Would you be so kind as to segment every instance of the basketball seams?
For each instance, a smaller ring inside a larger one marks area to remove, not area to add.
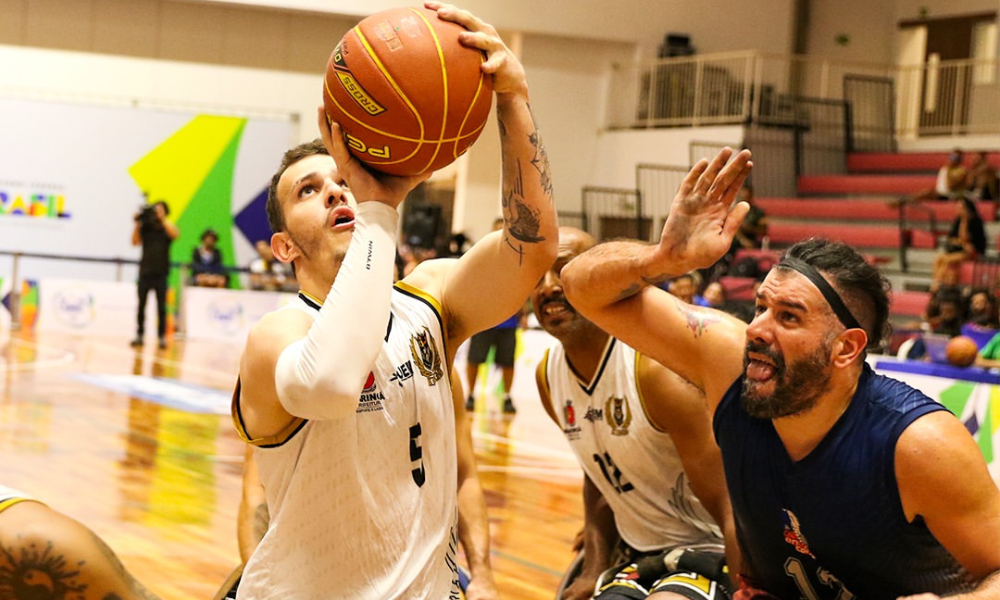
[[[467,150],[485,129],[492,100],[491,83],[482,71],[483,53],[465,47],[458,41],[462,26],[439,20],[433,11],[402,6],[366,19],[350,30],[339,42],[346,52],[331,56],[324,83],[328,120],[343,120],[350,152],[376,170],[402,175],[437,169],[452,162]],[[389,112],[390,119],[374,118],[369,104],[381,102]],[[438,140],[427,139],[431,127],[438,131]],[[353,79],[345,82],[341,72],[352,75]],[[347,54],[354,54],[350,65],[346,62]],[[368,114],[356,110],[355,103]]]
[[[480,76],[475,94],[464,115],[458,131],[458,136],[453,143],[452,155],[456,158],[462,154],[458,150],[459,144],[463,139],[469,135],[477,134],[486,125],[486,120],[470,134],[462,135],[465,126],[472,114],[478,106],[478,102],[483,90],[484,74],[480,71]]]
[[[359,26],[355,26],[354,32],[369,57],[392,88],[396,91],[397,95],[411,111],[417,122],[420,133],[419,139],[412,140],[416,145],[412,152],[399,159],[387,161],[378,161],[378,164],[395,164],[404,162],[410,159],[420,151],[425,141],[426,130],[422,116],[413,104],[408,96],[400,87],[388,71],[372,47]],[[368,126],[368,129],[395,139],[401,139],[397,136],[381,132]]]

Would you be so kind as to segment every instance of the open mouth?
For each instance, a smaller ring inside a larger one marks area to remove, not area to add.
[[[354,224],[355,216],[353,210],[346,206],[338,206],[331,211],[328,220],[329,226],[336,228],[342,228],[351,226]]]
[[[556,318],[565,317],[571,315],[573,311],[572,307],[562,299],[552,299],[542,303],[539,311],[541,316],[548,318]]]

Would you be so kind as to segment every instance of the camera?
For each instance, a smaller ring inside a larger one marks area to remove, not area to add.
[[[141,207],[135,219],[141,226],[148,227],[156,226],[159,222],[159,219],[156,214],[155,209],[155,205],[148,205],[148,204]]]

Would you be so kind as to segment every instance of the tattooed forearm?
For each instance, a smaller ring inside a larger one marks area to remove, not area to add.
[[[536,120],[529,104],[528,108],[534,129],[529,135],[529,140],[534,150],[534,154],[531,160],[531,164],[539,173],[541,187],[550,200],[553,198],[553,189],[551,177],[551,171],[547,154],[540,133],[535,125]]]
[[[643,289],[643,286],[637,283],[633,283],[628,287],[622,290],[619,294],[615,301],[618,302],[625,300],[633,296]]]
[[[539,217],[540,211],[529,205],[523,196],[523,173],[520,161],[516,161],[516,173],[502,197],[502,207],[505,224],[504,242],[519,255],[519,263],[524,260],[524,243],[533,244],[543,241],[547,238],[540,234],[541,224]]]
[[[719,317],[711,312],[688,304],[679,299],[675,299],[675,304],[678,310],[685,317],[688,326],[696,338],[701,337],[711,325],[720,321]]]

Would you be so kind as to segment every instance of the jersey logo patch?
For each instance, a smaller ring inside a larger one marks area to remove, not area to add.
[[[809,548],[808,543],[805,537],[802,533],[798,518],[793,512],[787,509],[782,509],[782,515],[784,522],[784,540],[795,548],[799,552],[815,559]]]
[[[592,423],[603,420],[603,409],[596,409],[589,406],[584,416],[584,419]]]
[[[421,375],[427,379],[428,385],[433,386],[443,378],[443,372],[441,358],[436,349],[435,341],[427,327],[423,327],[423,332],[412,335],[410,341],[411,353]]]
[[[576,415],[572,399],[566,399],[564,405],[564,411],[565,425],[563,428],[564,433],[568,440],[575,440],[579,439],[581,432],[581,428],[576,423]]]
[[[575,426],[576,422],[575,410],[572,404],[572,400],[567,400],[564,407],[564,412],[565,418],[567,425],[571,426]]]
[[[378,390],[378,386],[373,372],[370,372],[365,383],[359,399],[359,404],[356,413],[362,413],[384,411],[384,404],[385,396]]]
[[[619,397],[611,396],[606,402],[604,412],[605,417],[613,435],[620,436],[628,434],[628,428],[632,419],[632,415],[628,404],[623,397]]]

